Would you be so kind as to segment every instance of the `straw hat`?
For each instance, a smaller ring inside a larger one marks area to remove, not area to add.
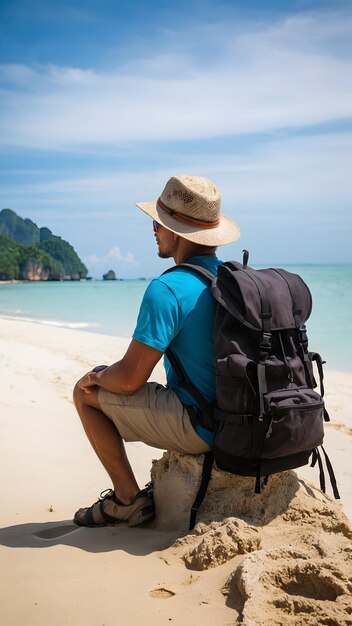
[[[234,222],[220,212],[221,200],[220,192],[210,180],[204,177],[180,175],[171,177],[168,181],[163,191],[157,200],[149,202],[138,202],[137,206],[155,220],[173,232],[188,240],[202,245],[217,246],[229,243],[239,238],[241,229]]]

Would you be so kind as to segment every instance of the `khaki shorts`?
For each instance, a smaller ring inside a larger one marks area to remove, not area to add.
[[[134,393],[129,395],[112,393],[99,388],[98,400],[104,414],[112,420],[123,439],[128,442],[137,441],[157,448],[191,454],[200,454],[208,451],[209,447],[203,439],[199,437],[192,425],[187,411],[182,404],[174,391],[159,384],[151,382],[147,383]]]

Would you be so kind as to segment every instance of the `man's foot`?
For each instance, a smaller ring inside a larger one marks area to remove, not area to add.
[[[97,527],[126,523],[131,526],[137,525],[150,520],[154,518],[155,513],[152,484],[148,483],[145,488],[138,493],[130,504],[126,505],[119,501],[113,490],[109,489],[102,492],[99,499],[94,504],[89,507],[79,509],[75,514],[73,519],[74,523],[80,526]]]

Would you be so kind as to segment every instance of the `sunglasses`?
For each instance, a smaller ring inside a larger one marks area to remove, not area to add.
[[[156,233],[159,229],[159,228],[161,225],[157,221],[153,220],[153,231]]]

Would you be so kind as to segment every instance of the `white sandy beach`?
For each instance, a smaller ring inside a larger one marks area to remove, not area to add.
[[[341,496],[341,504],[320,495],[314,487],[306,487],[289,474],[287,486],[295,480],[300,488],[290,500],[288,514],[282,509],[283,493],[277,494],[281,504],[262,527],[258,524],[247,524],[242,515],[233,527],[235,516],[223,535],[208,519],[202,531],[207,543],[207,558],[198,569],[187,567],[186,548],[197,544],[195,536],[175,541],[187,534],[187,527],[177,529],[155,524],[139,528],[113,527],[98,529],[77,528],[71,521],[75,509],[92,503],[103,489],[110,487],[109,480],[86,440],[71,399],[72,385],[87,370],[99,363],[110,363],[120,358],[128,344],[128,340],[23,322],[0,320],[1,383],[0,415],[2,483],[0,545],[1,562],[0,623],[6,626],[121,626],[174,624],[212,626],[232,624],[317,624],[325,611],[337,625],[350,623],[345,596],[348,588],[348,556],[351,552],[350,537],[343,511],[352,518],[351,414],[352,374],[326,371],[326,404],[333,422],[327,425],[325,447],[333,464]],[[324,569],[323,583],[318,577],[312,593],[303,592],[296,572],[296,589],[289,582],[271,609],[271,583],[265,581],[269,561],[280,565],[282,577],[292,559]],[[128,452],[141,487],[149,480],[152,460],[161,458],[163,452],[138,444],[128,444]],[[228,542],[230,526],[243,539],[244,551],[231,552]],[[311,483],[318,483],[318,469],[305,467],[298,475]],[[251,590],[257,573],[262,571],[262,593]],[[255,617],[250,604],[255,595],[264,612]],[[153,373],[152,380],[165,381],[161,362]],[[219,538],[228,547],[226,556],[216,557]],[[178,494],[169,492],[170,508]],[[271,487],[271,507],[275,506],[275,493]],[[301,604],[290,601],[293,596],[301,597]],[[332,494],[327,477],[327,494]],[[244,598],[249,600],[247,608],[243,606]],[[239,490],[245,484],[239,479]]]

